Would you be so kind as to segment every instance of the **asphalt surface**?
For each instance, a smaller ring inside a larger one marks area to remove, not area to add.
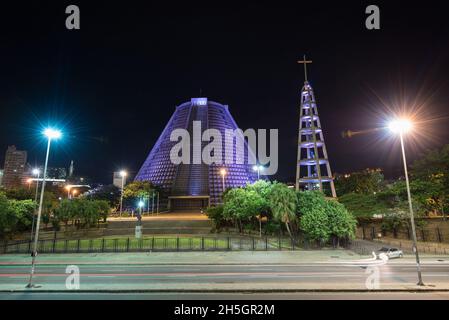
[[[177,288],[181,290],[185,290],[193,285],[199,288],[219,288],[223,285],[233,288],[250,288],[257,285],[268,289],[273,288],[292,288],[295,284],[312,288],[337,288],[343,284],[353,289],[364,289],[367,277],[367,265],[334,263],[336,264],[261,265],[80,265],[80,290],[110,289],[117,290],[164,290],[168,288]],[[380,289],[385,284],[403,286],[405,284],[414,285],[417,279],[415,263],[398,263],[390,262],[383,265],[377,265],[378,270]],[[35,283],[41,286],[38,290],[66,290],[65,286],[68,275],[64,265],[37,265]],[[28,280],[29,266],[25,265],[1,265],[0,270],[0,291],[7,287],[24,288]],[[432,289],[432,284],[449,284],[449,263],[433,263],[422,266],[423,278],[427,285]],[[10,297],[25,298],[27,295],[15,294]],[[154,297],[149,293],[147,297]],[[298,296],[294,293],[292,297]],[[447,294],[442,295],[447,298]]]
[[[0,300],[177,300],[181,301],[188,300],[285,300],[449,300],[449,292],[426,292],[422,293],[410,292],[390,292],[368,293],[358,292],[354,293],[348,292],[305,292],[283,293],[155,293],[151,292],[147,293],[35,293],[27,292],[25,293],[0,293]]]

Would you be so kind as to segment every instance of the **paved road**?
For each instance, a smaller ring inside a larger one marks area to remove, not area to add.
[[[225,290],[234,289],[248,290],[255,289],[293,289],[298,288],[311,289],[340,288],[365,289],[367,277],[372,275],[366,265],[347,263],[324,264],[272,265],[195,265],[188,264],[180,265],[80,265],[80,290],[120,290],[188,290],[221,289]],[[378,265],[375,272],[378,272],[380,289],[386,289],[394,287],[407,287],[412,288],[416,281],[416,269],[413,263],[398,263],[390,262],[384,265]],[[64,290],[67,277],[65,265],[41,265],[36,268],[36,283],[41,285],[41,290]],[[0,290],[5,290],[9,288],[22,289],[26,283],[30,266],[22,265],[1,265],[0,270]],[[433,289],[432,285],[449,287],[449,264],[445,263],[424,264],[422,269],[424,280]],[[20,297],[19,294],[12,297]]]
[[[449,300],[449,292],[432,292],[418,293],[396,292],[368,293],[354,293],[342,292],[336,293],[314,292],[297,292],[295,293],[198,293],[0,293],[0,300],[98,300],[178,300],[182,301],[191,300],[285,300]]]

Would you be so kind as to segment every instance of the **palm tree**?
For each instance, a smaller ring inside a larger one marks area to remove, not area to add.
[[[284,184],[278,183],[273,185],[268,197],[272,213],[275,220],[284,222],[290,237],[294,240],[291,230],[290,226],[291,222],[296,221],[296,196],[295,192]]]

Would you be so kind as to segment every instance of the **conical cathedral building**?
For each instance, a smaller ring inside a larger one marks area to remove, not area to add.
[[[257,176],[248,160],[254,154],[245,143],[244,161],[225,161],[226,154],[225,141],[225,129],[237,130],[238,126],[229,111],[228,106],[202,98],[192,98],[191,101],[183,103],[177,107],[174,113],[140,169],[135,179],[137,181],[149,181],[158,186],[164,191],[165,199],[169,210],[188,210],[202,208],[221,203],[223,191],[229,188],[240,187],[257,180]],[[206,129],[217,129],[222,135],[222,163],[205,164],[200,158],[202,156],[195,152],[194,139],[201,145],[202,150],[209,142],[195,136],[194,129],[200,125],[202,135]],[[176,164],[172,161],[170,154],[173,148],[178,142],[170,139],[172,132],[177,129],[184,129],[190,137],[190,145],[186,146],[190,151],[192,162]],[[236,146],[234,142],[232,153],[236,158]]]

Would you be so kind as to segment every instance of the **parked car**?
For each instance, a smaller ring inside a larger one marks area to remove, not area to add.
[[[377,259],[382,259],[383,256],[387,257],[387,259],[398,258],[402,258],[403,256],[403,251],[397,248],[391,247],[383,247],[379,250],[378,250],[376,255],[377,257]]]

